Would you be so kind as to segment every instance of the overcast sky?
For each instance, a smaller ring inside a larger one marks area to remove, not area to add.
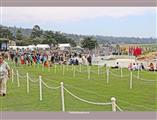
[[[2,25],[22,27],[27,28],[32,28],[35,24],[39,25],[42,29],[47,30],[61,31],[61,32],[81,34],[96,35],[112,36],[116,36],[149,37],[157,37],[156,26],[157,28],[156,21],[157,9],[154,7],[2,7],[1,10],[1,23]]]

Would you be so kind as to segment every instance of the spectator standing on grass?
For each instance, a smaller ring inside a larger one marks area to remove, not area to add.
[[[90,66],[92,65],[92,58],[90,54],[89,54],[87,58],[87,60]]]
[[[15,62],[16,66],[20,65],[18,64],[19,60],[19,57],[18,52],[17,52],[14,58],[15,58]]]
[[[142,62],[141,64],[141,70],[144,70],[145,68]]]
[[[8,78],[10,78],[10,68],[7,62],[4,61],[4,55],[3,57],[0,53],[0,94],[1,96],[5,96],[6,94],[7,89],[6,86]]]

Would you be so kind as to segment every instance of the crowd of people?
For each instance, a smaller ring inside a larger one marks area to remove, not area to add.
[[[143,63],[138,64],[140,63],[130,63],[128,67],[129,70],[146,70],[153,71],[157,71],[157,62],[156,65],[152,63],[150,63],[146,68],[143,64]]]
[[[65,51],[51,50],[47,51],[43,50],[28,50],[30,49],[24,50],[20,49],[18,50],[11,50],[9,51],[9,55],[11,60],[14,61],[17,66],[20,64],[25,65],[42,64],[46,67],[51,66],[54,64],[62,64],[77,65],[81,64],[88,65],[92,65],[92,56],[89,54],[78,54],[74,52]]]
[[[43,67],[50,67],[54,64],[61,64],[78,65],[80,64],[85,65],[92,65],[92,60],[93,58],[91,54],[89,53],[79,53],[67,51],[55,50],[47,50],[49,51],[43,50],[38,50],[22,49],[19,49],[15,50],[9,50],[7,57],[12,60],[13,63],[14,61],[16,66],[20,65],[26,65],[30,66],[36,64],[41,64],[45,66]],[[6,85],[7,81],[10,76],[10,68],[8,64],[4,61],[5,55],[6,54],[0,54],[0,96],[5,96],[6,94]],[[157,71],[157,64],[151,63],[147,66],[143,66],[145,65],[142,63],[131,63],[128,65],[128,69],[131,70],[142,70]],[[116,66],[112,67],[113,68],[118,68],[120,67],[118,62],[117,61]]]

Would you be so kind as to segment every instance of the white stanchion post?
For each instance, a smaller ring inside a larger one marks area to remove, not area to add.
[[[90,80],[90,69],[91,69],[89,65],[88,67],[88,80]]]
[[[61,96],[62,108],[62,112],[65,112],[65,108],[64,97],[64,87],[63,82],[59,83],[61,84]]]
[[[17,75],[17,79],[18,87],[20,87],[19,74],[17,69],[16,73]]]
[[[140,70],[138,69],[137,79],[139,79],[140,74]]]
[[[74,69],[74,65],[72,63],[72,71]]]
[[[67,62],[67,71],[70,69],[68,68],[69,66]]]
[[[116,98],[114,97],[111,98],[112,106],[112,111],[115,112],[116,112]]]
[[[123,77],[123,70],[121,66],[121,77]]]
[[[63,64],[61,62],[59,65],[60,69],[59,67],[60,71],[62,71],[63,67]]]
[[[14,70],[12,68],[12,84],[14,81]]]
[[[77,76],[76,75],[76,69],[74,65],[73,70],[73,77]]]
[[[98,64],[98,77],[100,74],[100,66]]]
[[[79,64],[80,72],[82,71],[82,66],[83,65]]]
[[[63,76],[65,73],[65,66],[63,64]]]
[[[109,82],[109,68],[107,68],[107,85]]]
[[[55,75],[57,71],[56,68],[57,70],[56,66],[57,67],[55,63]]]
[[[26,74],[27,78],[27,93],[29,93],[29,77],[28,73]]]
[[[130,89],[132,89],[133,85],[132,78],[133,76],[131,71],[130,74]]]
[[[43,77],[39,76],[39,90],[40,94],[39,92],[40,97],[40,101],[42,101],[42,78]]]

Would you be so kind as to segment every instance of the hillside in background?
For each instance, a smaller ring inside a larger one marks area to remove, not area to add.
[[[107,36],[103,36],[99,35],[93,36],[91,34],[92,37],[98,41],[98,43],[103,44],[109,43],[110,44],[146,44],[157,43],[157,39],[155,38],[145,38],[129,37],[121,37]],[[19,28],[20,29],[23,35],[26,36],[30,36],[32,31],[32,29],[30,28],[25,28],[9,27],[4,26],[0,25],[2,26],[0,27],[7,28],[13,33],[13,36]],[[83,35],[71,34],[63,33],[67,38],[71,38],[71,39],[75,40],[76,43],[80,43],[78,42],[84,38],[84,37],[91,36],[89,35]],[[54,31],[52,32],[56,32],[58,31]]]

